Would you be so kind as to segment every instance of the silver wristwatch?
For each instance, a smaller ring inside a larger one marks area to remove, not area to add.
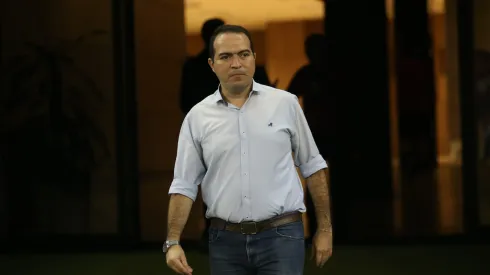
[[[162,250],[165,254],[167,252],[169,248],[175,245],[179,245],[179,241],[175,240],[170,240],[172,241],[166,241],[163,246]]]

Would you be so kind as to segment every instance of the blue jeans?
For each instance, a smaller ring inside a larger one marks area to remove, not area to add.
[[[211,275],[226,275],[230,274],[237,275],[302,275],[304,268],[305,249],[303,224],[301,221],[288,224],[252,235],[244,235],[240,233],[227,231],[213,228],[209,228],[209,255],[210,259]]]

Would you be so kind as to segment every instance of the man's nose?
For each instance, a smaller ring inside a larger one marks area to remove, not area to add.
[[[238,56],[234,55],[232,57],[231,63],[231,67],[234,68],[240,68],[241,66],[241,64]]]

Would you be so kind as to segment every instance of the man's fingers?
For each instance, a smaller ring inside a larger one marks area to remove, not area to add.
[[[317,253],[316,262],[318,267],[322,268],[331,256],[332,255],[332,251],[331,249],[329,250],[324,250],[315,252]]]
[[[323,254],[324,256],[323,252],[320,251],[316,251],[316,263],[318,267],[322,267],[321,266],[323,259]]]
[[[179,260],[175,259],[172,259],[168,264],[169,267],[177,273],[180,274],[184,274],[183,271],[185,270],[182,264]]]
[[[190,274],[184,266],[184,265],[181,260],[177,259],[170,261],[169,266],[172,270],[173,269],[176,273],[185,275]]]
[[[188,264],[185,256],[182,256],[182,259],[181,259],[183,266],[185,269],[187,273],[185,273],[190,275],[191,274],[193,270],[192,269]]]

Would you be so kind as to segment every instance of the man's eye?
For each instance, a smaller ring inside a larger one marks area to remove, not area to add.
[[[224,60],[228,59],[228,56],[221,56],[220,59]]]

